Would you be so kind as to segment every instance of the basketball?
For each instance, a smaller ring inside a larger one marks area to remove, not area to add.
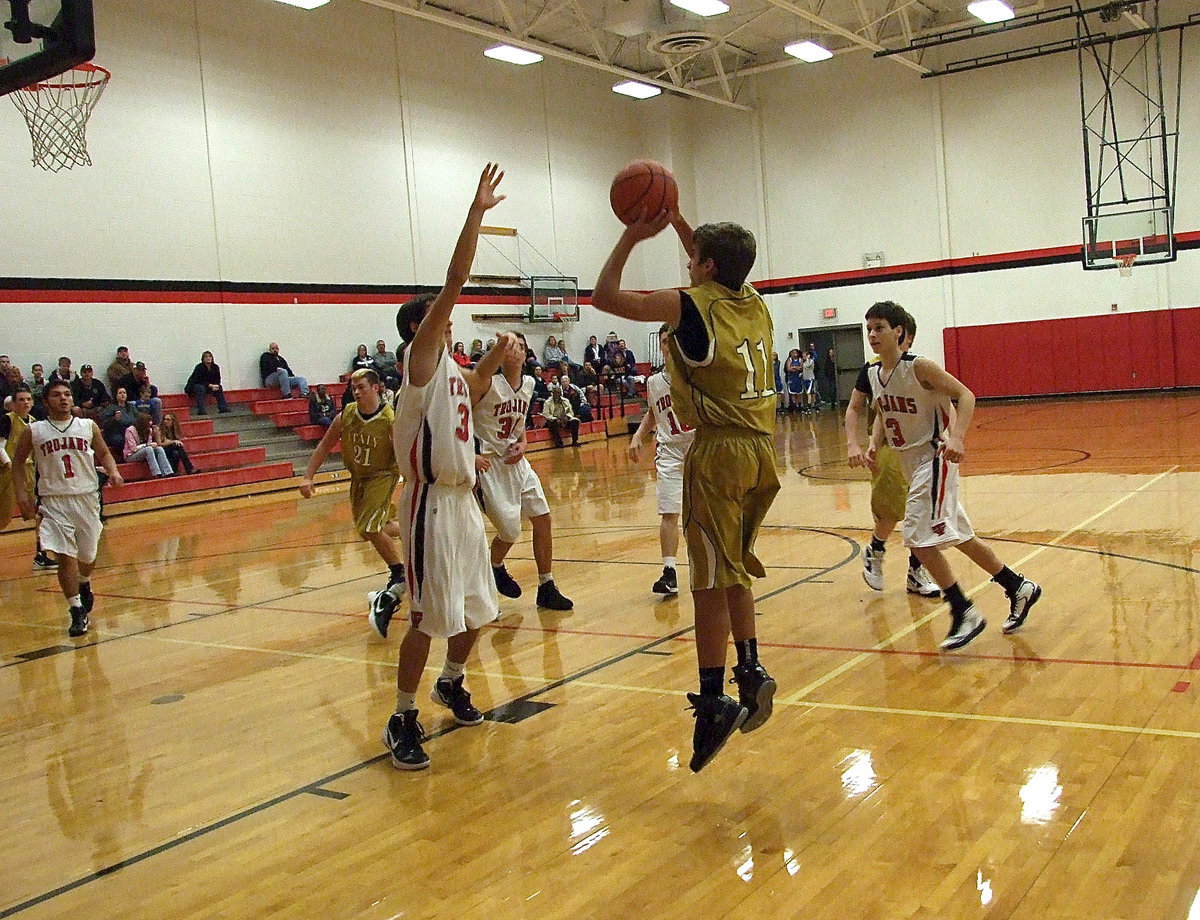
[[[661,164],[653,160],[641,159],[632,162],[622,169],[613,180],[610,189],[610,204],[615,215],[625,224],[632,223],[644,209],[646,217],[652,217],[664,209],[672,210],[678,207],[678,187],[672,174]]]

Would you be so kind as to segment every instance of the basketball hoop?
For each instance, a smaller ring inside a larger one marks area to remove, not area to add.
[[[1132,269],[1137,257],[1137,253],[1125,255],[1118,255],[1115,257],[1119,271],[1121,277],[1130,277],[1132,274]]]
[[[22,88],[11,94],[12,99],[25,118],[33,142],[33,164],[53,172],[92,163],[86,147],[85,129],[91,113],[112,75],[104,68],[88,63],[82,63],[53,78]]]

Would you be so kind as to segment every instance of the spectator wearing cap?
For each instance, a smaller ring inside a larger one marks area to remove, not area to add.
[[[71,384],[72,399],[74,404],[72,411],[75,416],[97,420],[101,418],[103,408],[111,401],[107,390],[102,382],[94,376],[93,366],[85,364],[80,367],[80,375]]]
[[[119,385],[125,389],[131,401],[144,398],[149,406],[149,413],[154,424],[160,424],[162,417],[162,401],[158,396],[158,388],[152,385],[144,362],[139,361],[134,364],[133,370],[119,381]],[[149,387],[149,396],[144,396],[143,391],[144,387]]]
[[[280,354],[280,346],[276,343],[270,343],[267,351],[260,356],[260,376],[264,387],[279,387],[283,398],[288,399],[292,398],[291,388],[297,386],[301,396],[307,397],[309,390],[307,380],[303,377],[295,375],[285,358]]]
[[[219,412],[223,414],[231,411],[227,403],[222,384],[220,367],[215,363],[212,351],[204,351],[200,361],[193,370],[186,384],[186,391],[194,399],[198,415],[207,415],[206,398],[211,396],[215,399]]]
[[[125,346],[119,346],[116,351],[115,359],[108,367],[106,373],[110,388],[114,391],[122,379],[133,373],[134,365],[130,358],[129,349]]]

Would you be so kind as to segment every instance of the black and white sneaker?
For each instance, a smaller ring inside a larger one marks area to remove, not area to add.
[[[678,595],[678,585],[676,569],[670,566],[664,566],[662,574],[658,580],[652,585],[652,592],[661,595]]]
[[[940,644],[940,648],[945,651],[955,650],[966,645],[979,635],[986,628],[987,622],[978,612],[972,604],[960,615],[952,615],[952,623],[950,631]]]
[[[504,565],[492,567],[495,584],[498,592],[503,596],[514,599],[520,597],[522,593],[522,589],[511,576],[507,571]]]
[[[90,614],[94,607],[94,595],[91,588],[90,582],[79,582],[79,594],[83,610],[86,614]]]
[[[771,716],[773,709],[773,699],[776,689],[776,682],[758,662],[749,662],[744,665],[734,666],[731,682],[737,684],[740,704],[747,710],[748,716],[741,726],[742,733],[748,733],[763,725]]]
[[[539,585],[537,593],[536,603],[538,607],[558,611],[568,611],[573,609],[573,602],[561,594],[552,580]]]
[[[89,620],[88,613],[81,607],[69,607],[70,625],[67,633],[71,637],[80,637],[87,633],[89,625]]]
[[[909,568],[906,583],[906,589],[908,593],[928,598],[935,598],[941,596],[941,589],[933,580],[925,566],[921,565],[916,568]]]
[[[471,694],[463,688],[464,678],[460,676],[456,678],[439,677],[430,693],[432,701],[451,710],[455,720],[461,725],[479,725],[485,717],[471,702]]]
[[[863,578],[870,588],[876,591],[882,591],[884,587],[883,569],[882,568],[885,551],[881,550],[875,550],[868,542],[863,549]]]
[[[33,569],[35,572],[40,571],[52,571],[57,570],[58,566],[57,561],[50,558],[43,550],[36,553],[33,559]]]
[[[373,630],[382,638],[386,638],[389,624],[400,604],[404,590],[402,583],[396,583],[381,591],[368,593],[369,605],[368,620]]]
[[[391,753],[391,759],[394,767],[403,770],[418,770],[427,768],[431,760],[420,745],[425,738],[424,730],[417,721],[418,711],[414,709],[403,713],[393,713],[383,731],[382,740]]]
[[[693,741],[693,754],[689,765],[692,772],[700,772],[722,748],[731,734],[741,727],[748,715],[746,708],[727,695],[707,695],[688,693],[687,698],[692,705],[693,714],[696,720]]]
[[[1041,586],[1025,578],[1013,594],[1009,595],[1010,605],[1010,613],[1002,627],[1002,631],[1007,634],[1015,631],[1023,625],[1031,608],[1040,598],[1042,591]]]

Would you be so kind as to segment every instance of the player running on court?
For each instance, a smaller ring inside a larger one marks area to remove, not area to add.
[[[400,476],[392,443],[394,411],[382,396],[383,388],[378,374],[372,369],[359,369],[352,374],[350,382],[354,401],[345,405],[332,422],[314,451],[299,488],[302,497],[311,498],[315,491],[313,479],[333,448],[340,439],[342,461],[350,476],[350,501],[356,529],[362,539],[370,542],[389,569],[389,578],[384,590],[369,593],[369,621],[380,637],[386,637],[389,623],[404,594],[404,569],[400,547],[396,541],[400,534],[392,497]]]
[[[871,540],[863,548],[863,577],[868,586],[877,592],[884,589],[883,563],[887,540],[904,517],[908,491],[908,485],[895,452],[886,441],[880,443],[872,462],[868,464],[859,439],[859,426],[864,410],[870,407],[872,394],[869,376],[869,368],[879,361],[878,355],[861,368],[845,414],[845,430],[850,466],[868,465],[871,470],[871,507],[875,523]],[[941,592],[915,554],[910,549],[906,588],[908,593],[930,598],[939,597]],[[905,338],[901,347],[904,352],[910,351],[916,332],[915,319],[905,310],[904,315]],[[871,430],[882,423],[881,417],[876,413],[869,413]]]
[[[655,453],[657,510],[660,516],[660,545],[664,571],[651,587],[653,593],[665,595],[678,595],[677,558],[679,539],[679,520],[683,505],[683,473],[685,457],[694,439],[694,430],[680,421],[671,405],[671,379],[664,363],[662,370],[647,379],[648,408],[628,448],[631,459],[639,463],[642,446],[653,429],[657,443]],[[660,345],[664,360],[670,349],[669,327],[665,325],[660,330]]]
[[[690,768],[698,772],[714,757],[735,730],[754,731],[770,717],[776,684],[759,662],[751,579],[766,574],[753,549],[761,523],[779,488],[774,443],[776,401],[772,377],[773,325],[764,300],[745,280],[756,258],[754,235],[733,223],[706,224],[693,230],[677,213],[661,212],[629,223],[597,279],[592,302],[600,310],[634,320],[665,322],[671,329],[668,362],[673,410],[682,422],[697,429],[685,462],[683,512],[695,616],[700,693],[688,695],[696,719]],[[622,271],[636,244],[657,234],[672,222],[687,253],[691,287],[642,293],[620,290]],[[739,660],[732,672],[740,694],[737,702],[724,693],[727,644],[732,631]]]
[[[504,174],[492,163],[483,172],[449,266],[445,285],[436,296],[421,296],[403,305],[397,313],[397,328],[405,344],[403,384],[397,404],[393,441],[405,483],[400,504],[406,552],[410,621],[398,653],[397,707],[384,729],[383,740],[397,769],[418,770],[431,763],[421,744],[425,734],[417,720],[416,694],[433,637],[448,639],[446,663],[430,694],[433,701],[449,708],[458,724],[477,725],[484,719],[463,685],[465,665],[482,627],[498,616],[498,601],[490,566],[483,516],[473,491],[476,483],[473,405],[483,398],[503,357],[521,347],[513,335],[502,334],[474,371],[464,370],[450,358],[452,309],[469,276],[483,215],[505,198],[495,192]]]
[[[540,480],[525,457],[526,447],[525,420],[534,389],[534,378],[523,374],[524,356],[509,353],[501,363],[501,372],[491,377],[491,388],[473,410],[480,453],[476,463],[483,511],[497,531],[490,548],[492,572],[498,592],[505,597],[519,598],[523,590],[505,569],[504,560],[521,533],[522,518],[531,521],[533,551],[538,574],[537,607],[566,612],[574,608],[572,601],[562,595],[556,586],[552,573],[553,543],[551,516]],[[522,348],[526,347],[525,336],[512,331]]]
[[[123,486],[123,479],[95,421],[73,415],[70,384],[57,379],[46,386],[43,396],[48,408],[48,419],[33,422],[21,433],[13,460],[13,484],[17,501],[25,520],[39,519],[38,532],[41,547],[58,555],[58,581],[69,608],[69,636],[78,637],[87,633],[94,600],[90,582],[103,525],[100,519],[99,480],[95,463],[100,462],[114,487]],[[32,500],[25,464],[32,455],[36,469],[37,504]]]
[[[905,542],[927,568],[951,606],[952,626],[940,646],[944,651],[963,647],[983,631],[987,623],[962,592],[941,549],[955,546],[1004,589],[1011,608],[1002,630],[1009,634],[1020,627],[1041,595],[1041,587],[1003,565],[992,549],[976,537],[958,499],[959,465],[965,454],[964,439],[974,412],[975,397],[967,387],[930,359],[902,352],[906,310],[891,301],[874,303],[866,314],[868,341],[881,360],[868,371],[874,407],[883,417],[879,431],[896,451],[909,486],[903,532]],[[951,426],[946,404],[950,400],[957,402],[957,414]],[[874,432],[868,458],[872,459],[878,445]]]

